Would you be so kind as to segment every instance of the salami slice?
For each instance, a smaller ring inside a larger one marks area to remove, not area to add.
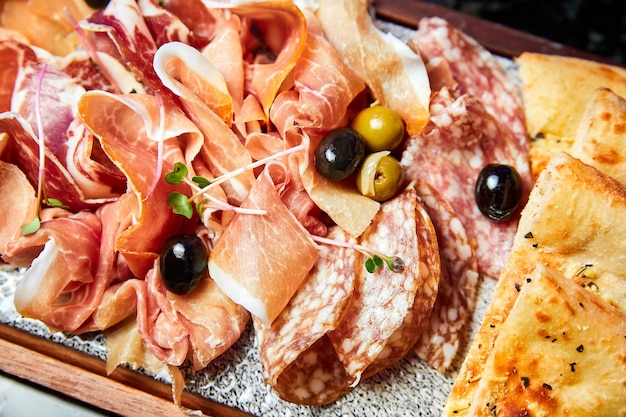
[[[308,275],[303,284],[270,327],[257,319],[253,320],[259,347],[265,381],[273,386],[282,398],[288,401],[306,404],[322,404],[332,401],[349,389],[346,376],[342,365],[325,335],[337,327],[347,306],[354,289],[355,277],[355,263],[360,255],[354,250],[336,246],[330,246],[324,252]],[[328,237],[339,241],[356,241],[338,227],[334,227],[329,230]]]
[[[408,140],[401,159],[407,177],[427,182],[440,192],[442,196],[459,216],[468,235],[477,240],[478,269],[481,274],[497,278],[511,248],[516,226],[516,216],[506,223],[496,223],[483,216],[476,205],[474,197],[475,181],[481,169],[488,163],[510,164],[517,168],[523,180],[523,195],[527,198],[531,185],[529,168],[509,144],[514,143],[510,132],[490,114],[476,97],[466,94],[456,97],[448,88],[444,88],[432,96],[430,109],[431,114],[429,123],[424,133]]]
[[[508,75],[503,67],[493,55],[477,42],[442,18],[433,17],[421,19],[416,35],[409,41],[429,60],[442,57],[447,62],[453,78],[456,82],[461,92],[471,94],[481,100],[487,111],[503,124],[511,133],[520,149],[526,152],[519,157],[527,157],[529,145],[525,119],[525,115],[520,88]]]
[[[437,244],[433,226],[420,205],[414,188],[410,187],[398,196],[382,205],[380,211],[362,237],[362,244],[402,258],[404,262],[404,271],[399,273],[386,268],[369,274],[363,267],[357,268],[355,289],[351,302],[339,327],[329,334],[338,356],[343,363],[352,385],[403,357],[414,345],[435,301],[439,277],[439,264]]]
[[[468,237],[461,221],[452,208],[439,194],[436,190],[426,183],[420,181],[415,187],[437,231],[441,261],[441,273],[437,298],[429,322],[415,347],[417,354],[432,367],[443,373],[451,364],[457,353],[470,317],[474,309],[478,281],[477,260],[474,241]]]

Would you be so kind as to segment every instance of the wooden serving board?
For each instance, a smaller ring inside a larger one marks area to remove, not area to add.
[[[171,387],[167,384],[126,368],[119,367],[110,375],[106,375],[105,362],[98,358],[4,324],[0,324],[0,369],[4,372],[112,413],[127,416],[181,416],[185,415],[178,406],[173,403]],[[183,396],[183,406],[195,410],[201,410],[203,416],[214,416],[251,417],[246,413],[223,405],[202,397],[185,392]]]
[[[0,371],[31,382],[44,388],[67,396],[107,412],[127,416],[154,415],[174,416],[185,415],[172,401],[171,386],[147,376],[119,366],[112,374],[107,375],[104,360],[4,324],[0,324]],[[429,3],[416,0],[374,0],[374,7],[379,18],[415,29],[421,17],[441,16],[474,38],[494,53],[507,57],[514,57],[525,51],[529,51],[573,56],[607,62],[602,58],[473,17]],[[202,412],[204,416],[225,416],[240,417],[251,415],[195,394],[184,392],[182,402],[185,407]]]

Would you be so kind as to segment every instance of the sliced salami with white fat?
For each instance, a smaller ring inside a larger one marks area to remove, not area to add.
[[[355,281],[355,264],[360,256],[355,250],[336,246],[327,246],[300,288],[270,327],[259,320],[254,320],[254,324],[262,362],[264,379],[273,386],[282,398],[289,401],[306,404],[328,403],[348,390],[347,378],[325,334],[337,327],[353,293]],[[343,242],[357,242],[338,227],[332,227],[327,237]]]
[[[414,345],[435,301],[439,278],[439,258],[434,228],[418,201],[415,189],[411,186],[395,198],[386,202],[362,237],[361,243],[386,254],[398,256],[404,261],[404,270],[400,274],[385,267],[370,274],[363,266],[357,265],[355,290],[350,304],[339,327],[328,335],[351,380],[352,385],[403,357]]]
[[[434,94],[431,100],[429,124],[421,135],[408,139],[402,154],[401,163],[408,178],[422,180],[432,185],[451,206],[459,216],[469,236],[477,241],[478,269],[480,273],[497,279],[511,248],[516,226],[517,215],[507,222],[499,223],[491,221],[480,212],[476,204],[474,194],[475,183],[481,168],[490,163],[508,164],[515,166],[522,177],[523,185],[523,195],[527,196],[531,187],[528,165],[520,166],[511,133],[487,111],[481,101],[473,96],[465,94],[458,97],[446,87]]]
[[[432,367],[444,373],[456,356],[475,305],[476,292],[479,276],[477,270],[477,260],[475,250],[475,243],[466,233],[461,221],[452,208],[432,186],[420,181],[415,187],[434,225],[437,232],[441,262],[441,274],[436,302],[427,325],[415,347],[417,354]]]
[[[442,58],[446,61],[452,76],[461,92],[473,95],[481,101],[489,113],[502,123],[512,134],[520,150],[526,150],[526,155],[520,153],[520,157],[527,157],[528,147],[528,136],[526,128],[525,115],[520,88],[507,73],[498,60],[487,50],[475,40],[452,25],[444,19],[437,17],[420,19],[418,30],[415,35],[410,41],[411,45],[429,60]]]

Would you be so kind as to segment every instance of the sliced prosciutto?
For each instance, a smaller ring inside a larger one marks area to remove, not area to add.
[[[17,113],[7,112],[0,114],[0,131],[7,132],[6,146],[4,150],[3,159],[16,165],[22,170],[35,189],[37,186],[40,166],[39,161],[39,140],[32,129],[31,125]],[[59,159],[46,147],[45,152],[43,194],[47,198],[53,198],[58,200],[64,205],[75,211],[83,209],[94,208],[115,198],[110,195],[111,188],[104,186],[108,190],[105,195],[92,195],[89,199],[85,194],[77,181]]]
[[[519,155],[515,151],[517,147],[510,131],[489,113],[478,98],[466,94],[457,98],[446,88],[434,93],[430,107],[431,117],[428,125],[423,133],[406,141],[406,148],[402,154],[401,163],[408,178],[425,181],[435,188],[459,216],[470,238],[477,240],[478,272],[493,278],[497,278],[511,248],[517,224],[514,218],[506,223],[496,223],[481,214],[475,202],[474,195],[475,181],[481,169],[488,163],[509,164],[517,167]],[[523,167],[519,167],[520,175],[522,174],[525,200],[530,190],[530,179]]]
[[[114,245],[116,234],[118,230],[116,217],[118,208],[115,203],[102,206],[95,214],[85,211],[74,214],[58,209],[45,209],[41,214],[41,228],[35,233],[23,236],[8,244],[2,259],[13,265],[30,266],[17,286],[15,297],[15,307],[22,315],[40,320],[57,329],[69,332],[75,332],[85,323],[98,306],[104,293],[114,278],[114,264],[115,258]]]
[[[154,61],[155,70],[165,86],[180,99],[181,106],[205,137],[201,149],[201,155],[215,177],[234,171],[251,163],[252,159],[239,138],[230,128],[233,111],[233,104],[224,78],[198,50],[181,43],[172,42],[164,45],[157,51]],[[222,184],[230,202],[239,205],[246,197],[254,181],[253,171],[247,170]]]
[[[368,86],[372,95],[380,104],[390,107],[400,115],[405,122],[410,135],[416,135],[424,128],[428,119],[428,104],[431,91],[426,68],[419,54],[412,51],[406,44],[390,34],[385,34],[377,28],[370,17],[367,0],[348,1],[318,0],[319,6],[315,12],[330,42],[346,63]],[[339,26],[343,30],[334,30]]]
[[[145,280],[131,279],[110,287],[104,295],[102,302],[93,316],[92,329],[105,330],[130,317],[136,317],[137,329],[143,344],[152,355],[164,363],[173,366],[181,366],[186,359],[190,359],[195,369],[201,369],[231,346],[239,339],[249,319],[249,313],[226,296],[207,275],[193,293],[183,296],[176,295],[166,290],[162,282],[157,261],[153,268],[149,271]],[[139,350],[129,362],[141,361],[137,356],[144,354]],[[107,364],[112,367],[118,364]]]
[[[80,118],[99,140],[101,148],[127,178],[131,197],[135,200],[134,206],[128,206],[133,222],[118,238],[116,248],[124,257],[136,277],[143,277],[151,267],[165,240],[178,231],[193,230],[196,218],[188,219],[173,213],[168,203],[168,194],[173,191],[189,194],[189,188],[186,184],[170,185],[165,182],[164,174],[173,170],[174,163],[191,161],[197,155],[202,144],[202,137],[196,126],[187,119],[179,108],[163,103],[162,116],[155,96],[138,94],[124,95],[114,95],[103,92],[91,91],[82,96],[78,104]],[[159,141],[163,147],[163,155],[159,161]],[[163,175],[157,177],[160,163]]]
[[[0,218],[0,258],[6,251],[6,246],[20,237],[22,225],[28,224],[37,216],[38,204],[35,190],[21,170],[15,165],[0,160],[0,195],[5,196],[11,196],[11,198],[2,198],[0,201],[0,212],[2,215]]]
[[[286,170],[278,164],[269,164],[264,170],[255,183],[247,198],[242,204],[241,208],[263,210],[266,214],[249,214],[237,213],[211,251],[209,259],[209,269],[210,275],[224,292],[237,303],[245,307],[252,315],[268,326],[276,319],[303,281],[319,257],[319,250],[307,231],[282,202],[279,191],[284,183]]]

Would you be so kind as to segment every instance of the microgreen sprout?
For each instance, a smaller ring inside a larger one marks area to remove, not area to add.
[[[373,273],[386,265],[387,265],[388,269],[395,273],[400,273],[404,271],[405,263],[399,256],[388,256],[376,250],[360,244],[336,240],[318,236],[311,236],[315,241],[319,243],[343,247],[356,250],[360,252],[366,256],[365,267],[369,273]]]
[[[266,214],[266,210],[249,209],[233,206],[216,198],[208,193],[210,189],[243,173],[263,165],[270,161],[305,149],[305,145],[302,144],[285,150],[278,153],[254,162],[222,175],[212,180],[199,176],[193,176],[190,181],[188,178],[189,170],[181,161],[175,163],[172,171],[166,173],[165,178],[166,182],[173,185],[177,185],[186,183],[196,190],[192,196],[188,197],[182,193],[175,191],[171,192],[168,196],[168,201],[174,213],[182,215],[189,219],[194,213],[193,202],[199,201],[196,205],[197,212],[202,217],[204,211],[203,207],[207,204],[212,203],[212,206],[220,210],[229,211],[245,214],[254,214],[261,215]]]
[[[68,206],[64,204],[59,200],[55,198],[47,198],[41,201],[49,207],[63,208],[61,209],[69,210]]]

